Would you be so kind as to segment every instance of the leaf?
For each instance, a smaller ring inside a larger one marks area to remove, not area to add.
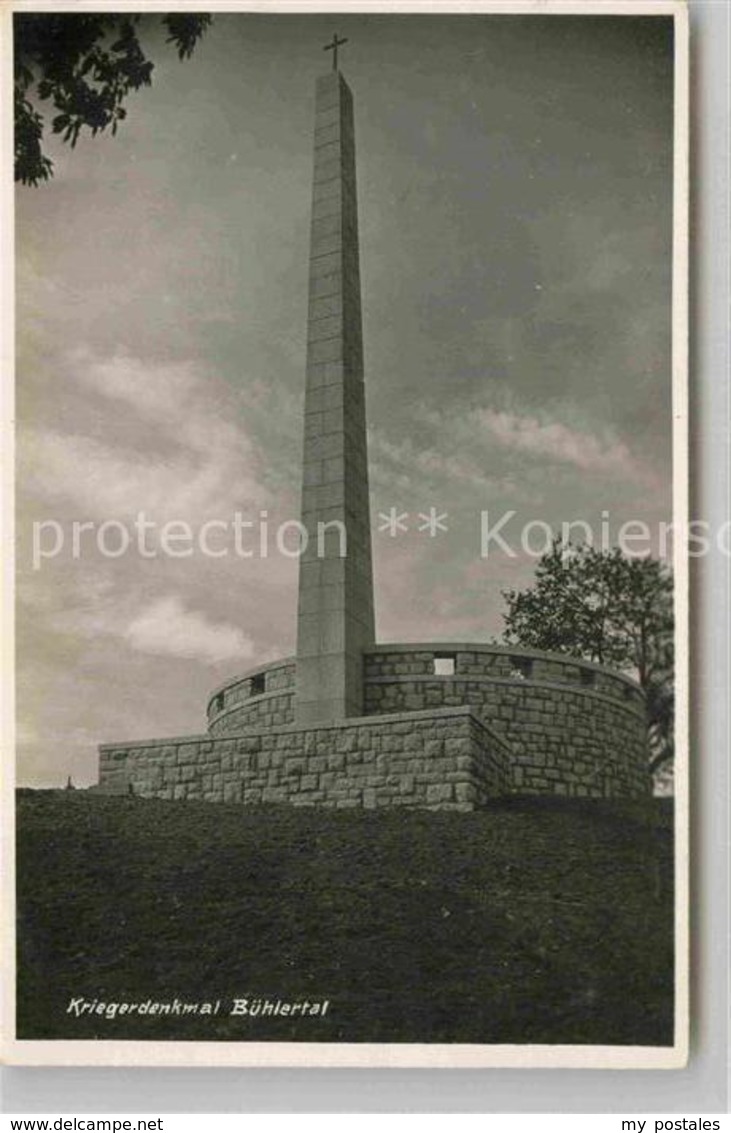
[[[42,100],[52,99],[58,112],[51,122],[51,130],[74,148],[83,127],[95,136],[111,125],[113,135],[126,115],[122,103],[131,90],[151,85],[154,63],[146,58],[136,34],[140,13],[41,12],[16,13],[14,28],[16,45],[25,45],[25,51],[15,51],[15,177],[20,183],[35,186],[53,176],[53,165],[42,152],[44,121],[24,98],[25,91],[35,87],[37,97]],[[173,13],[162,18],[181,59],[187,58],[212,19],[210,15]]]

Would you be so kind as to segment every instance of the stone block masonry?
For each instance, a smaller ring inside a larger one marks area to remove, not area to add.
[[[651,779],[648,771],[647,726],[643,693],[634,681],[603,667],[568,657],[508,647],[476,644],[430,645],[388,645],[367,652],[364,663],[364,706],[367,714],[400,712],[467,704],[510,745],[510,787],[515,793],[602,797],[638,797],[651,793]],[[435,674],[435,659],[447,656],[454,667],[449,677]]]
[[[647,768],[647,734],[644,696],[635,682],[609,669],[566,656],[478,643],[437,644],[377,644],[363,653],[363,703],[366,716],[408,714],[467,705],[510,748],[506,763],[509,789],[515,793],[602,797],[635,797],[650,794],[651,780]],[[274,727],[294,722],[294,697],[298,676],[298,662],[292,657],[232,679],[213,694],[208,704],[208,727],[213,736],[235,734],[250,728]],[[437,673],[438,659],[451,661],[449,676]]]
[[[210,733],[215,735],[236,733],[251,727],[272,727],[294,723],[294,705],[296,665],[293,658],[259,667],[242,676],[233,678],[217,688],[211,695],[208,702],[208,725]]]
[[[469,707],[357,719],[303,727],[293,726],[255,730],[225,737],[195,736],[105,745],[100,748],[100,789],[112,793],[132,792],[143,797],[257,804],[276,803],[304,806],[359,807],[403,806],[430,809],[472,810],[508,790],[508,750],[504,742],[471,712]]]
[[[309,537],[300,556],[296,655],[233,677],[211,694],[207,709],[208,735],[104,745],[100,750],[100,790],[178,799],[350,807],[404,806],[468,810],[502,793],[627,797],[648,795],[646,707],[642,689],[622,674],[569,657],[483,644],[378,644],[375,638],[367,448],[365,374],[361,306],[353,94],[337,69],[317,79],[315,94],[314,159],[310,241],[301,509],[302,524]]]
[[[302,724],[362,715],[362,649],[374,642],[374,619],[357,208],[353,100],[345,79],[337,70],[317,79],[315,105],[314,160],[310,258],[301,517],[309,538],[300,561],[297,636],[298,677],[294,698],[295,719]],[[323,547],[317,547],[316,534],[331,525]],[[344,551],[335,525],[347,533]]]

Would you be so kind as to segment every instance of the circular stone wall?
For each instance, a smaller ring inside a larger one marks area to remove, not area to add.
[[[364,693],[366,714],[392,713],[469,704],[486,723],[506,739],[513,754],[512,789],[518,793],[550,793],[601,797],[642,795],[650,792],[644,694],[635,682],[607,668],[558,655],[490,645],[463,644],[380,645],[364,656]]]
[[[293,657],[250,670],[218,687],[209,698],[207,710],[208,730],[214,736],[238,733],[249,728],[277,726],[294,722],[295,662]]]
[[[514,793],[603,797],[647,795],[650,791],[644,694],[634,681],[607,668],[559,655],[499,646],[471,644],[382,644],[364,652],[364,715],[379,715],[467,705],[506,741],[512,752],[510,781]],[[212,693],[208,706],[208,730],[214,737],[295,723],[296,659],[290,658],[251,670],[226,682]]]

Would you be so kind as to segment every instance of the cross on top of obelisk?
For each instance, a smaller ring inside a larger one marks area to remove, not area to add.
[[[348,38],[338,38],[337,33],[334,33],[332,42],[324,46],[322,50],[329,51],[333,51],[333,71],[338,71],[338,47],[348,42]]]

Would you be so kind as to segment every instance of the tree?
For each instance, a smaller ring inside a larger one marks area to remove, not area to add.
[[[125,101],[130,92],[150,84],[154,65],[146,56],[138,37],[139,13],[69,13],[25,12],[14,16],[15,90],[15,180],[34,187],[53,176],[53,163],[42,150],[44,119],[36,103],[49,102],[57,112],[51,123],[52,132],[74,147],[83,128],[95,135],[110,128],[113,135],[126,115]],[[179,59],[188,58],[213,17],[199,14],[163,14],[162,22],[168,32],[167,41],[175,46]]]
[[[537,564],[535,584],[525,591],[502,591],[509,610],[504,616],[507,642],[530,648],[568,654],[615,668],[636,677],[646,696],[651,773],[655,773],[669,764],[673,756],[674,692],[673,680],[674,658],[673,579],[669,568],[653,558],[626,558],[618,548],[601,552],[586,544],[576,546],[556,537],[551,548]]]

